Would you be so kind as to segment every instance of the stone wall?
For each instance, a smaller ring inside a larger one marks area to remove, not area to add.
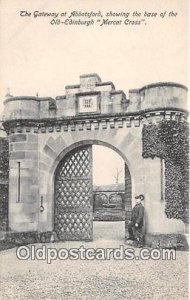
[[[37,229],[39,196],[38,160],[38,135],[34,133],[29,132],[28,133],[26,129],[25,133],[18,132],[15,134],[10,134],[9,138],[10,148],[10,159],[9,182],[9,226],[11,230],[21,231],[29,231]]]

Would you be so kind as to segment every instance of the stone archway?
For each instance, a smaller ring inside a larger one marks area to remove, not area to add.
[[[92,144],[103,144],[99,142],[87,144],[83,143],[83,145],[77,145],[76,147],[69,151],[60,160],[55,171],[54,178],[54,216],[53,218],[54,222],[53,227],[60,241],[61,240],[93,240],[93,199],[92,160]],[[127,224],[131,214],[132,204],[132,181],[130,172],[125,160],[124,162],[125,166],[125,188],[124,201],[125,223],[125,227],[127,230]],[[105,146],[108,148],[114,148],[107,145]],[[117,153],[119,152],[114,149]]]
[[[131,200],[134,205],[134,195],[140,193],[144,193],[144,184],[143,177],[144,179],[142,152],[141,145],[138,140],[141,136],[139,127],[138,133],[139,133],[138,137],[132,134],[133,130],[138,130],[133,128],[128,131],[120,129],[123,134],[118,141],[118,130],[114,130],[114,136],[110,135],[109,132],[103,131],[100,132],[96,131],[93,132],[89,131],[85,132],[85,139],[83,132],[80,132],[76,135],[69,132],[64,133],[64,139],[62,133],[57,133],[54,137],[47,135],[47,137],[42,141],[41,146],[40,162],[44,162],[41,165],[43,169],[41,172],[40,181],[40,193],[44,199],[44,212],[39,215],[39,220],[38,227],[40,231],[48,230],[52,231],[54,227],[54,185],[56,169],[61,161],[68,153],[79,147],[86,145],[97,145],[109,148],[117,153],[123,160],[129,169],[131,181]],[[128,219],[130,214],[129,212],[127,215]]]
[[[145,223],[146,241],[151,240],[146,244],[151,244],[155,236],[160,240],[159,234],[184,234],[184,225],[182,220],[168,219],[164,211],[165,202],[161,199],[162,189],[162,166],[159,157],[145,159],[143,155],[142,130],[145,125],[151,124],[156,125],[165,120],[169,121],[186,122],[188,116],[186,108],[187,87],[176,83],[158,83],[145,86],[139,89],[129,90],[129,97],[121,90],[116,90],[112,82],[102,82],[97,74],[80,75],[80,84],[66,86],[64,95],[58,96],[54,99],[49,97],[30,97],[26,96],[18,97],[8,97],[5,101],[4,121],[3,125],[8,135],[9,145],[9,190],[8,217],[9,229],[14,232],[52,232],[54,225],[53,213],[54,209],[54,181],[55,171],[62,158],[72,150],[79,146],[97,144],[110,147],[121,155],[129,168],[132,184],[132,199],[139,194],[145,194]],[[130,210],[126,214],[129,218]],[[131,185],[129,180],[126,184]]]

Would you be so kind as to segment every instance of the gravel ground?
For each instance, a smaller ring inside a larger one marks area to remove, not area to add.
[[[177,252],[176,260],[116,260],[112,259],[108,260],[57,260],[48,265],[46,261],[32,260],[19,261],[16,257],[16,249],[9,249],[0,253],[0,299],[65,299],[107,299],[111,300],[118,299],[171,299],[188,299],[188,252]],[[94,241],[86,243],[76,242],[68,242],[52,244],[47,244],[48,247],[65,248],[79,248],[82,244],[86,248],[117,248],[123,244],[124,236],[124,222],[94,222]],[[135,249],[135,254],[139,253],[140,249]],[[42,243],[35,246],[41,247]]]

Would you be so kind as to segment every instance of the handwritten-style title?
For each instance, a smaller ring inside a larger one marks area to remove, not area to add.
[[[48,19],[49,25],[63,25],[70,26],[68,25],[94,26],[96,25],[101,26],[105,26],[138,25],[147,25],[149,20],[154,20],[170,18],[170,19],[178,16],[178,13],[172,10],[170,11],[158,11],[160,12],[152,11],[154,12],[146,11],[123,11],[119,12],[111,11],[106,12],[98,11],[75,11],[67,12],[69,11],[59,12],[55,12],[39,11],[37,10],[32,12],[24,10],[20,12],[20,17],[31,17],[35,19]]]

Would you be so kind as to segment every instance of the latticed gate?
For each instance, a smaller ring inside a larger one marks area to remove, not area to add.
[[[93,214],[92,179],[92,145],[87,145],[76,149],[68,154],[60,163],[55,175],[55,191],[54,214],[54,229],[60,240],[92,240],[93,236],[93,219],[92,212]]]

